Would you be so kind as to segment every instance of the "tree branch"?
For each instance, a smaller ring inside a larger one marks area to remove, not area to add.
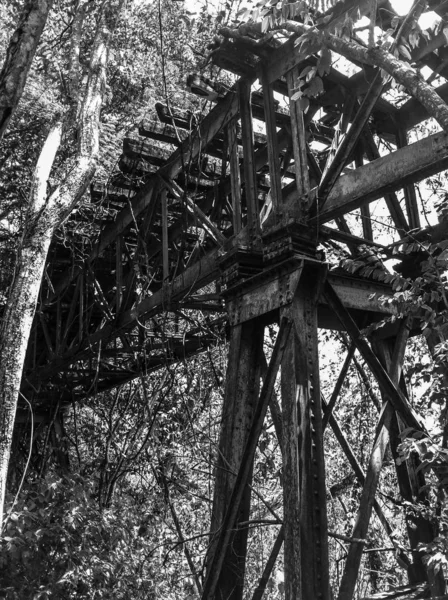
[[[417,71],[408,64],[392,55],[389,51],[378,47],[366,48],[356,42],[344,40],[326,31],[322,31],[293,21],[286,21],[274,26],[275,30],[285,30],[296,35],[305,36],[314,49],[320,44],[352,61],[380,68],[402,85],[424,106],[429,115],[437,121],[444,131],[448,132],[448,106],[439,95],[434,88],[423,79]],[[220,32],[226,37],[237,39],[245,39],[246,33],[252,30],[258,30],[259,24],[253,25],[242,25],[236,29],[223,28]],[[414,6],[414,14],[418,14],[424,3],[419,0]],[[407,17],[399,33],[401,38],[407,28],[408,22]]]
[[[344,40],[327,32],[316,32],[309,27],[292,21],[288,21],[276,27],[300,35],[306,34],[312,38],[318,39],[328,48],[353,61],[381,68],[407,89],[426,109],[429,115],[439,123],[444,131],[448,132],[448,106],[438,94],[433,87],[424,80],[415,69],[403,61],[398,59],[386,50],[378,47],[366,48],[355,42]]]
[[[70,213],[85,192],[95,172],[99,149],[99,134],[100,112],[104,92],[109,43],[123,0],[109,0],[102,8],[91,55],[90,72],[79,117],[79,145],[75,161],[67,167],[65,179],[51,195],[44,201],[46,181],[51,168],[51,161],[44,165],[43,158],[39,160],[28,213],[33,216],[32,227],[27,226],[18,254],[14,279],[10,287],[5,311],[0,328],[0,524],[2,520],[7,475],[17,403],[25,356],[48,251],[55,229]],[[54,144],[60,137],[59,125],[51,131],[43,150],[53,159],[56,152]]]

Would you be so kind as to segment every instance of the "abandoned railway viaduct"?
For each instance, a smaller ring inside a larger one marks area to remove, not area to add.
[[[230,470],[217,467],[208,575],[203,587],[203,598],[242,598],[248,532],[236,526],[249,518],[251,465],[276,378],[280,372],[282,415],[280,424],[284,477],[284,521],[266,568],[268,575],[283,543],[286,599],[330,599],[324,434],[325,426],[331,427],[363,489],[340,588],[332,592],[341,600],[349,600],[353,595],[371,515],[374,510],[393,545],[392,528],[375,497],[386,446],[396,455],[402,428],[425,429],[409,403],[401,371],[408,336],[419,333],[419,319],[399,318],[366,338],[359,330],[392,314],[396,308],[379,300],[394,295],[388,283],[342,271],[326,260],[322,248],[342,248],[355,259],[375,251],[403,262],[404,271],[415,258],[401,251],[406,243],[440,242],[448,238],[447,225],[422,226],[415,185],[448,167],[448,136],[443,131],[408,144],[408,132],[429,117],[425,106],[410,94],[399,106],[390,101],[390,89],[374,66],[356,64],[350,76],[331,66],[322,77],[322,91],[311,99],[306,113],[296,94],[301,71],[318,66],[316,55],[295,43],[300,33],[292,31],[288,37],[265,36],[256,26],[222,30],[223,41],[213,52],[214,65],[233,74],[236,82],[230,89],[195,75],[189,79],[190,90],[216,102],[204,117],[158,104],[158,120],[142,123],[137,135],[125,139],[118,172],[107,185],[93,184],[90,196],[100,207],[100,217],[91,225],[96,241],[91,247],[79,245],[76,261],[62,243],[53,244],[27,357],[22,389],[42,419],[52,417],[57,436],[65,406],[94,391],[106,390],[204,350],[214,337],[194,328],[184,312],[207,314],[209,331],[228,322],[229,352],[220,451]],[[354,350],[358,350],[378,382],[384,401],[373,437],[372,453],[367,472],[363,472],[332,411]],[[345,331],[352,342],[329,404],[324,403],[319,386],[318,327]],[[408,571],[410,585],[423,584],[422,596],[445,597],[444,578],[427,570],[416,547],[435,535],[430,523],[421,518],[408,526],[411,553],[395,552]],[[447,42],[441,34],[414,47],[412,59],[417,66],[429,66],[440,78],[448,75],[440,47]],[[400,492],[405,499],[420,498],[423,476],[415,459],[395,469]],[[376,201],[395,229],[399,239],[391,247],[375,240],[378,230],[371,218],[371,207]],[[271,323],[278,324],[277,341],[267,366],[262,369],[264,329]],[[393,13],[391,5],[378,2],[377,26],[388,29]],[[161,331],[157,319],[166,312],[177,316],[177,328]],[[338,3],[324,23],[329,28],[349,2]],[[430,7],[444,16],[446,3],[432,1]],[[448,82],[436,88],[441,99],[448,100]],[[353,232],[349,219],[357,217],[360,230]],[[262,583],[252,597],[262,598]]]

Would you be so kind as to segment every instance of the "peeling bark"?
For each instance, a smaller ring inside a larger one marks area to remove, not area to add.
[[[10,41],[5,60],[0,76],[0,141],[8,126],[10,120],[18,104],[24,89],[28,73],[48,17],[49,12],[53,4],[53,0],[26,0],[17,28]]]
[[[62,119],[56,122],[49,133],[36,167],[31,191],[25,230],[17,258],[15,273],[9,292],[5,315],[0,327],[0,523],[2,522],[7,474],[14,423],[25,355],[49,247],[54,231],[70,213],[85,192],[95,172],[99,148],[99,134],[100,112],[104,93],[109,43],[123,0],[110,0],[105,6],[98,26],[91,54],[88,81],[78,118],[79,146],[75,159],[69,164],[62,182],[50,196],[46,197],[46,185],[62,136]]]

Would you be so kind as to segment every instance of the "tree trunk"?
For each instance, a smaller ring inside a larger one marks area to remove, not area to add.
[[[0,330],[0,524],[2,520],[7,474],[14,423],[25,355],[49,247],[55,229],[70,213],[85,192],[95,172],[99,147],[99,132],[100,112],[105,85],[105,78],[110,38],[123,0],[109,0],[103,9],[96,33],[90,60],[89,76],[79,117],[79,148],[75,160],[68,165],[63,182],[50,196],[46,198],[46,183],[62,136],[62,121],[58,121],[51,131],[44,146],[35,171],[28,212],[27,226],[18,255],[14,278],[9,291],[6,311]]]
[[[45,26],[49,12],[54,0],[26,0],[17,28],[10,41],[5,60],[0,76],[0,141],[8,126],[10,120],[18,104],[23,92],[31,64]]]

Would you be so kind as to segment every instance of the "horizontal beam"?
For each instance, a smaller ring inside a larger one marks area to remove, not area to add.
[[[448,168],[448,135],[443,133],[437,133],[364,165],[339,178],[335,184],[322,211],[317,217],[320,223],[326,222],[380,198],[409,184],[414,183]]]
[[[251,320],[290,304],[291,304],[297,289],[303,269],[304,261],[292,261],[288,269],[280,271],[274,268],[270,277],[264,272],[251,278],[247,285],[243,285],[235,297],[232,298],[228,304],[229,319],[232,326]]]
[[[152,295],[121,315],[118,323],[109,323],[85,339],[81,345],[71,350],[64,355],[30,374],[26,381],[31,384],[40,381],[47,380],[70,365],[91,356],[92,349],[101,344],[103,348],[126,331],[131,330],[139,324],[164,311],[177,308],[178,303],[182,301],[186,295],[191,293],[218,279],[220,273],[219,268],[221,250],[215,249],[175,278],[169,286],[170,297],[168,303],[165,289],[161,288]],[[379,302],[378,297],[390,295],[391,291],[387,285],[329,272],[328,278],[329,281],[337,292],[345,307],[350,310],[366,311],[383,314],[391,314],[391,310]],[[320,306],[327,306],[323,297],[320,302]]]
[[[123,313],[117,323],[109,323],[85,339],[81,345],[43,367],[34,371],[26,380],[30,384],[48,379],[75,362],[88,358],[92,352],[92,348],[101,343],[103,347],[124,332],[135,327],[156,314],[171,309],[164,287],[160,289],[131,309]],[[183,299],[185,295],[203,287],[218,277],[219,273],[218,262],[218,248],[194,264],[179,275],[172,281],[169,288],[170,296],[169,300],[174,303]]]

